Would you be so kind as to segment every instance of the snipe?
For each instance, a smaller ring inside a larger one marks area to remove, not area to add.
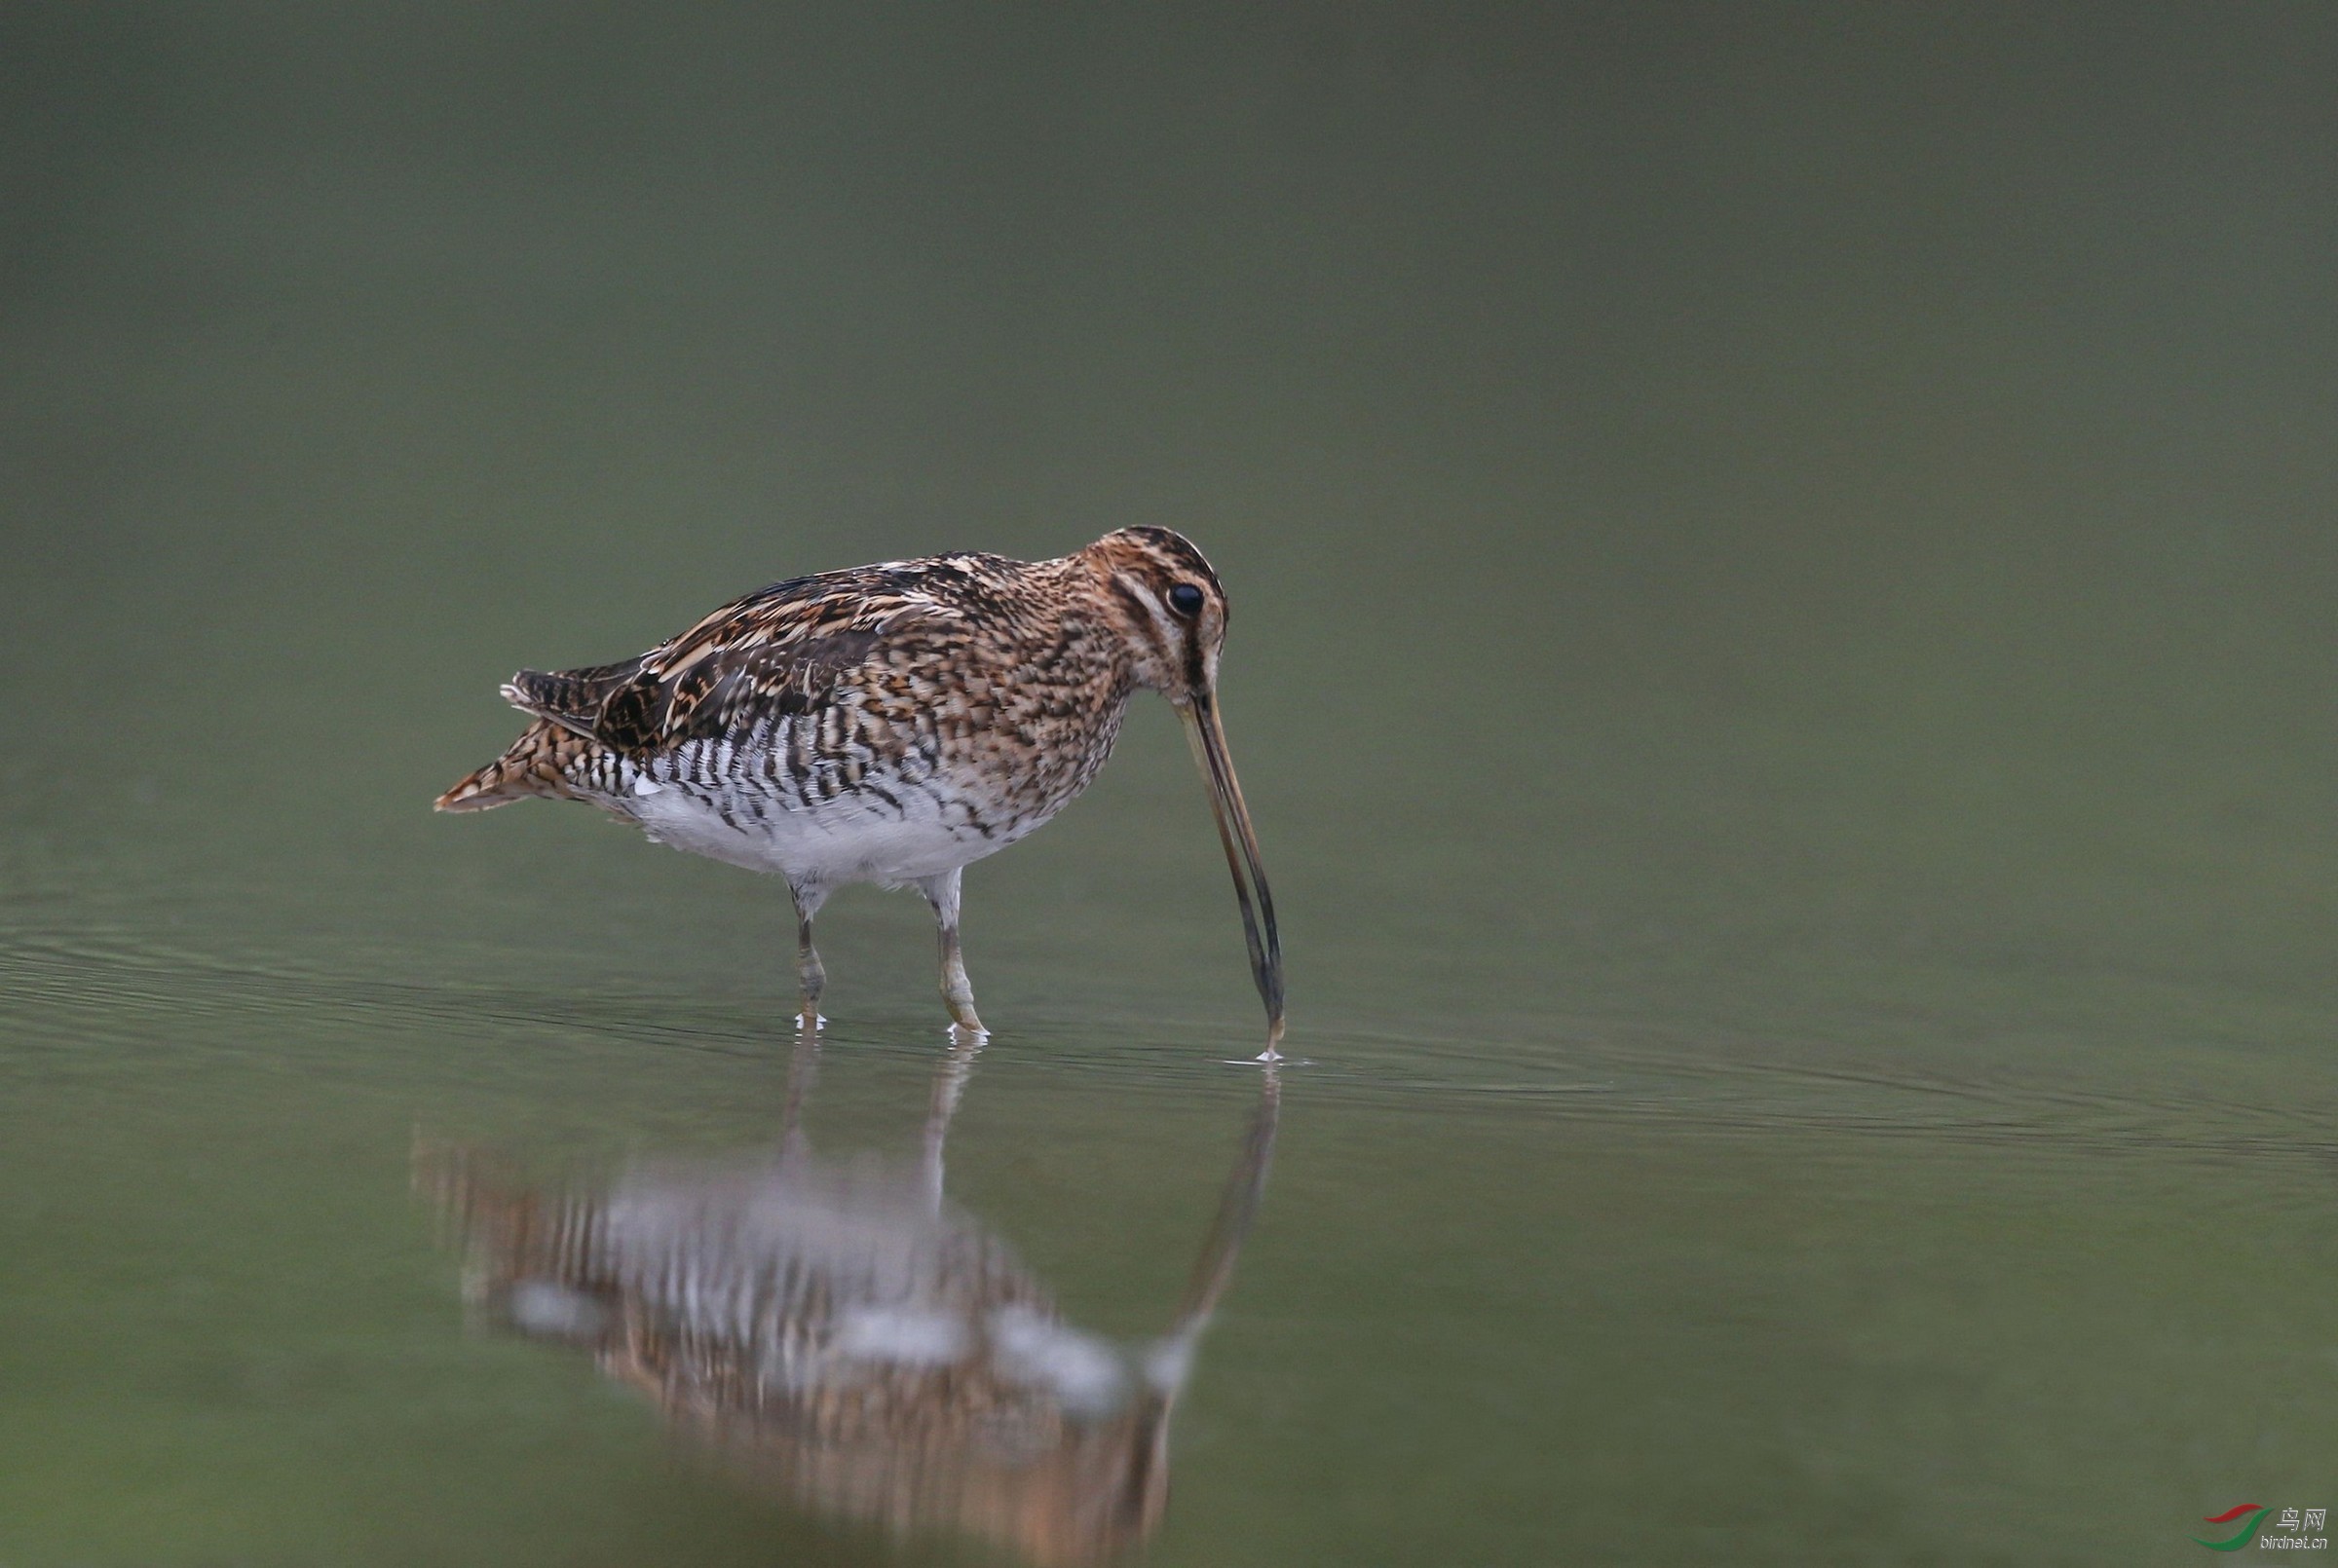
[[[511,1161],[485,1149],[417,1143],[413,1174],[465,1255],[464,1289],[481,1323],[590,1351],[603,1375],[650,1396],[674,1432],[760,1492],[819,1515],[886,1526],[898,1534],[956,1531],[1009,1549],[1037,1568],[1109,1568],[1128,1564],[1161,1523],[1169,1486],[1171,1428],[1204,1334],[1228,1287],[1266,1187],[1279,1115],[1279,1071],[1261,1073],[1260,1098],[1166,1333],[1120,1345],[1071,1324],[1042,1281],[994,1231],[944,1198],[943,1142],[980,1040],[962,1036],[937,1066],[916,1167],[818,1156],[802,1130],[817,1034],[801,1032],[776,1148],[745,1157],[638,1160],[611,1182],[539,1189],[514,1178]]]
[[[961,870],[1037,829],[1086,787],[1106,760],[1136,690],[1159,691],[1180,714],[1208,788],[1240,906],[1254,977],[1268,1017],[1268,1060],[1283,1034],[1283,973],[1273,906],[1218,712],[1216,686],[1228,608],[1217,575],[1190,541],[1164,528],[1114,531],[1075,554],[1037,563],[964,552],[787,579],[721,608],[659,648],[620,663],[556,673],[521,671],[501,691],[534,721],[502,757],[455,785],[435,802],[440,810],[473,812],[531,796],[582,800],[638,825],[656,841],[786,878],[796,908],[803,1018],[814,1024],[825,974],[811,938],[814,915],[835,887],[857,881],[920,888],[936,913],[943,995],[957,1027],[981,1031],[960,946]]]

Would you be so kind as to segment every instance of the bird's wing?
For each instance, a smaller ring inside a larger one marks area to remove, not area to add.
[[[717,610],[688,630],[634,660],[584,670],[548,674],[523,671],[504,691],[514,705],[632,756],[658,752],[692,740],[717,738],[763,718],[811,712],[828,701],[840,676],[865,662],[880,649],[907,633],[941,629],[963,618],[962,612],[895,573],[866,569],[784,581]]]
[[[501,688],[503,696],[515,708],[592,739],[599,712],[609,696],[638,676],[646,655],[609,665],[555,672],[521,670]]]

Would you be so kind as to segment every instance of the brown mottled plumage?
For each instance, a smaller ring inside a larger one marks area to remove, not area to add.
[[[605,1376],[649,1395],[671,1424],[759,1489],[817,1512],[882,1524],[902,1533],[953,1530],[995,1542],[1046,1568],[1107,1564],[1142,1545],[1159,1525],[1168,1490],[1169,1426],[1202,1334],[1226,1288],[1269,1175],[1280,1088],[1272,1068],[1169,1330],[1145,1346],[1119,1347],[1069,1325],[1044,1287],[999,1238],[942,1199],[942,1140],[978,1042],[962,1040],[941,1065],[916,1171],[816,1158],[796,1127],[813,1034],[805,1032],[776,1157],[638,1165],[605,1187],[540,1190],[513,1181],[491,1156],[461,1149],[417,1148],[415,1177],[467,1255],[466,1291],[490,1324],[589,1349]]]
[[[936,910],[943,942],[943,991],[957,1025],[979,1030],[957,939],[961,868],[1031,833],[1081,792],[1109,755],[1130,696],[1141,687],[1163,692],[1184,717],[1216,807],[1274,1046],[1281,1032],[1281,965],[1271,902],[1216,712],[1215,690],[1227,608],[1217,576],[1191,542],[1167,529],[1122,529],[1069,556],[1037,563],[965,552],[791,579],[722,608],[660,648],[620,663],[557,673],[519,672],[502,693],[535,721],[503,756],[440,796],[438,809],[471,812],[531,796],[584,800],[641,826],[657,841],[787,878],[797,906],[805,1017],[813,1020],[824,975],[811,938],[812,916],[834,887],[854,881],[919,885]]]

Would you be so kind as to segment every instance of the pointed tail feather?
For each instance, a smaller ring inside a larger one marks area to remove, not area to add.
[[[435,799],[433,808],[441,812],[472,812],[490,809],[539,792],[525,788],[514,788],[504,765],[499,761],[471,773]]]
[[[458,782],[434,801],[434,809],[444,812],[481,812],[517,800],[535,797],[557,798],[573,796],[575,792],[564,777],[563,768],[587,742],[547,721],[538,720],[500,758]]]

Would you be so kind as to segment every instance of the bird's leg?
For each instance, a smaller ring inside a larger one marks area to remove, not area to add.
[[[816,1026],[800,1020],[785,1086],[780,1139],[780,1155],[783,1166],[799,1165],[809,1152],[802,1127],[804,1109],[815,1079],[821,1043]]]
[[[924,1129],[920,1165],[921,1181],[930,1213],[939,1213],[942,1202],[944,1174],[944,1147],[949,1126],[984,1042],[982,1034],[954,1030],[955,1037],[937,1069]]]
[[[978,1034],[988,1033],[975,1012],[970,984],[965,973],[960,938],[961,870],[956,868],[945,873],[917,881],[932,907],[937,919],[940,964],[940,990],[957,1027]]]
[[[801,991],[800,1023],[806,1029],[816,1029],[821,1022],[817,1004],[824,987],[825,971],[812,941],[812,920],[826,897],[826,889],[815,882],[791,882],[790,889],[798,922],[798,968]]]

